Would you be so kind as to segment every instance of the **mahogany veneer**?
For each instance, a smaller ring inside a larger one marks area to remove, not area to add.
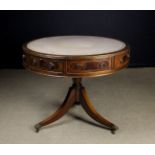
[[[33,50],[27,47],[28,43],[23,46],[24,53],[23,54],[23,64],[25,68],[36,73],[49,76],[67,76],[73,78],[73,84],[70,88],[66,97],[62,105],[56,112],[46,119],[34,126],[37,132],[39,131],[41,127],[45,126],[57,120],[65,114],[73,105],[78,103],[82,105],[82,106],[89,116],[109,129],[114,133],[114,132],[118,127],[104,118],[96,111],[88,97],[87,93],[84,87],[81,82],[82,77],[89,77],[102,76],[106,75],[111,74],[127,66],[129,62],[130,53],[129,52],[129,48],[126,44],[122,49],[115,51],[111,51],[108,53],[99,54],[91,55],[57,55],[42,53]]]

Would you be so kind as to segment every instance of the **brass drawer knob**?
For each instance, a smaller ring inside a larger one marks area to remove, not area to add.
[[[99,66],[102,70],[103,69],[107,67],[108,67],[108,62],[105,61],[105,62],[100,63]]]
[[[26,55],[24,53],[22,56],[23,60],[27,59],[26,58]]]
[[[56,67],[55,63],[51,62],[48,64],[48,69],[51,70],[56,69]]]
[[[32,60],[32,65],[36,65],[37,63],[37,61],[34,57]]]
[[[75,64],[76,69],[82,70],[86,68],[86,66],[82,64]]]

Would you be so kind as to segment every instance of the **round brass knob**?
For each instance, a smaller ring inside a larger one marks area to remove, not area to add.
[[[76,69],[82,70],[86,68],[86,66],[82,64],[75,64]]]
[[[99,64],[100,68],[104,69],[105,68],[108,66],[108,62],[104,61],[106,62],[102,62]]]
[[[49,62],[48,67],[49,70],[55,69],[56,67],[56,66],[53,62]]]
[[[32,60],[32,64],[35,65],[37,64],[37,61],[34,57]]]
[[[26,56],[24,53],[22,56],[23,60],[25,60]]]

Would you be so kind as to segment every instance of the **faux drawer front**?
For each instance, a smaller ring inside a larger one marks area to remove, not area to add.
[[[23,64],[28,68],[35,70],[41,71],[54,72],[58,72],[62,73],[63,71],[63,62],[62,60],[54,59],[46,58],[42,58],[37,56],[26,54],[24,54],[23,57]]]
[[[67,72],[70,73],[84,73],[96,71],[100,71],[107,70],[111,69],[111,59],[107,58],[103,58],[105,59],[98,59],[92,60],[94,59],[88,60],[81,60],[83,59],[77,60],[68,60],[67,65]]]
[[[129,60],[129,52],[128,51],[124,53],[121,53],[115,56],[115,64],[114,62],[115,69],[118,69],[123,67],[128,64]]]

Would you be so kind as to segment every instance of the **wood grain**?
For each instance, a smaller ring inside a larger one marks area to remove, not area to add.
[[[59,76],[80,77],[91,77],[100,76],[104,75],[111,74],[127,66],[129,62],[129,56],[130,58],[129,51],[129,47],[127,46],[123,49],[119,51],[107,54],[94,55],[90,56],[59,56],[43,54],[36,52],[30,50],[25,47],[27,46],[23,46],[24,53],[23,56],[23,64],[27,69],[37,73],[49,76]]]

